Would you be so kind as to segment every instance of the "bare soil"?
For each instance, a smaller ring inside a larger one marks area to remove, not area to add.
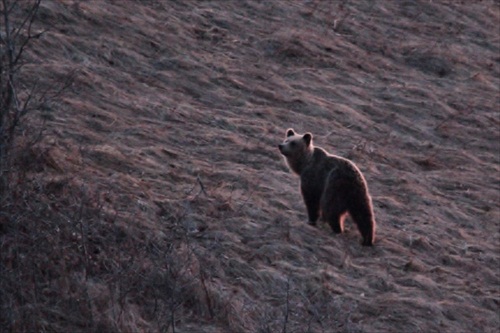
[[[75,72],[73,86],[29,119],[29,125],[44,120],[43,140],[20,158],[13,206],[0,219],[2,331],[33,331],[292,332],[498,332],[500,328],[500,10],[499,1],[308,1],[304,0],[178,1],[44,1],[36,24],[39,29],[50,28],[27,52],[23,75],[26,86]],[[377,238],[374,248],[362,247],[356,227],[348,218],[344,235],[333,235],[327,225],[309,226],[297,179],[287,168],[277,148],[289,126],[299,132],[313,132],[315,144],[354,161],[364,173],[372,195],[377,223]]]

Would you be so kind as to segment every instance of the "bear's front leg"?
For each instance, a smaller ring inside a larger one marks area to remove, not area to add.
[[[308,224],[315,226],[319,218],[320,196],[314,191],[309,191],[306,189],[302,188],[302,193],[305,204],[307,209],[308,215]]]

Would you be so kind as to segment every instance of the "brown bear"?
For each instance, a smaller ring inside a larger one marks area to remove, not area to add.
[[[318,218],[329,223],[334,233],[343,233],[344,216],[348,213],[355,222],[363,238],[362,245],[369,246],[373,245],[375,238],[375,222],[371,199],[366,182],[361,172],[354,163],[347,159],[327,153],[324,149],[313,146],[311,132],[303,135],[296,134],[293,129],[288,129],[283,143],[279,145],[279,149],[291,170],[300,176],[300,189],[308,212],[309,224],[316,225]]]

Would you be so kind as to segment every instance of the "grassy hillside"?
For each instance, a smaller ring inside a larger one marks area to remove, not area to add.
[[[311,1],[301,0],[181,1],[45,0],[38,14],[36,29],[49,30],[28,49],[21,77],[26,88],[33,82],[47,85],[73,72],[73,85],[28,117],[21,143],[29,140],[43,120],[43,140],[20,153],[12,179],[16,181],[9,200],[0,206],[0,331],[120,332],[498,332],[500,325],[500,11],[499,1]],[[332,235],[328,226],[309,227],[296,176],[287,169],[277,148],[289,126],[300,132],[313,132],[315,144],[354,161],[364,173],[372,193],[378,227],[375,247],[365,248],[352,221],[346,220],[346,234]]]

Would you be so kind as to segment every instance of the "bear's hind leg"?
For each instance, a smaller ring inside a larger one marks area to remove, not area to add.
[[[342,233],[344,229],[344,220],[347,213],[346,205],[344,205],[341,199],[337,198],[332,198],[327,195],[322,198],[321,209],[322,216],[322,220],[329,223],[334,233]]]
[[[329,223],[334,233],[342,233],[344,229],[344,219],[348,209],[347,200],[349,189],[349,184],[344,179],[340,178],[333,169],[328,178],[321,200],[321,206],[322,220]]]
[[[365,207],[365,209],[350,210],[349,213],[356,224],[361,234],[363,239],[362,244],[364,246],[372,246],[374,242],[375,234],[375,223],[372,211],[369,207]]]
[[[338,213],[330,215],[327,220],[331,227],[333,232],[336,233],[343,233],[344,229],[344,220],[347,214],[346,212],[340,212],[342,213]]]

